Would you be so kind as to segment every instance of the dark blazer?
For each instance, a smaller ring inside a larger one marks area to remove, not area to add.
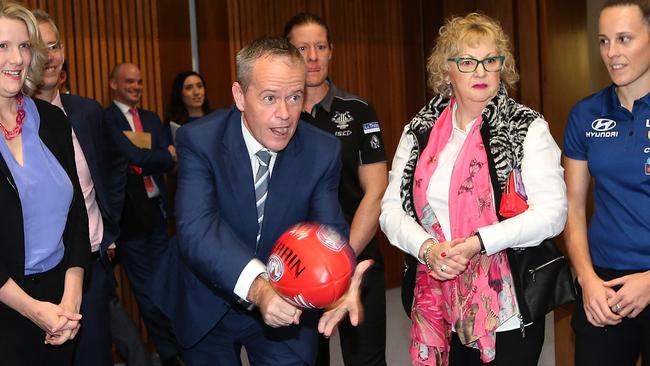
[[[138,108],[138,112],[145,132],[152,133],[152,149],[143,149],[136,146],[124,135],[123,131],[132,131],[128,121],[117,105],[113,102],[104,112],[103,118],[104,122],[105,146],[109,163],[107,181],[108,197],[113,215],[120,222],[126,192],[127,174],[130,165],[136,165],[142,168],[142,175],[151,175],[160,191],[164,204],[168,204],[165,184],[162,174],[172,169],[175,163],[167,149],[171,142],[158,117],[155,113]]]
[[[100,104],[89,98],[68,94],[60,94],[61,101],[85,157],[95,189],[95,197],[101,212],[104,230],[100,250],[103,255],[110,244],[114,242],[119,235],[119,226],[110,209],[108,192],[105,182],[107,165],[105,152],[103,148],[103,131],[102,126],[103,112]]]
[[[41,139],[58,161],[66,172],[73,186],[73,200],[70,207],[63,235],[64,251],[64,268],[79,267],[86,269],[90,259],[90,250],[87,213],[77,174],[70,125],[65,115],[59,108],[38,99],[33,99],[39,113],[40,121],[39,135]],[[0,220],[0,254],[0,286],[4,285],[9,278],[13,279],[20,287],[25,281],[24,270],[25,257],[24,238],[24,228],[21,204],[14,180],[4,159],[0,155],[0,203],[2,203],[2,220]]]
[[[173,329],[183,347],[189,347],[200,341],[220,320],[237,299],[233,292],[236,281],[247,263],[255,256],[265,263],[277,238],[289,227],[302,221],[314,221],[334,226],[347,236],[349,232],[338,201],[338,190],[341,166],[340,144],[337,139],[303,122],[299,123],[295,134],[285,150],[278,153],[269,183],[264,220],[257,254],[255,249],[258,227],[253,175],[250,160],[241,129],[241,113],[235,108],[215,112],[191,124],[185,125],[177,131],[177,145],[179,160],[178,188],[176,196],[178,242],[173,241],[157,272],[154,294],[155,300],[172,322]],[[268,335],[281,338],[305,360],[309,363],[315,357],[317,334],[316,329],[317,311],[305,311],[300,325],[268,330]]]

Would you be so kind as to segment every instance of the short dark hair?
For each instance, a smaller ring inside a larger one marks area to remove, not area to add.
[[[303,58],[298,49],[293,46],[287,39],[278,37],[265,36],[254,40],[248,45],[238,52],[236,58],[236,73],[237,79],[244,93],[250,84],[254,65],[257,60],[264,57],[286,57],[296,64],[302,66],[306,71],[306,67]]]
[[[292,31],[295,27],[300,26],[311,24],[316,24],[321,26],[325,29],[328,43],[331,44],[331,41],[329,28],[323,19],[316,15],[312,13],[303,12],[298,14],[293,17],[285,24],[284,31],[284,38],[290,40],[290,35]]]
[[[197,72],[190,70],[185,70],[176,75],[172,85],[168,116],[168,122],[172,121],[182,125],[187,122],[189,115],[187,108],[183,102],[182,96],[182,92],[185,80],[190,76],[198,76],[206,89],[206,84],[204,78]],[[211,109],[208,100],[206,92],[203,104],[201,108],[204,114],[210,113]]]
[[[60,34],[58,28],[55,23],[51,16],[45,11],[41,9],[36,9],[32,11],[32,13],[39,24],[40,23],[49,23],[52,28],[55,34],[57,41],[60,41]]]
[[[642,14],[643,19],[650,25],[650,0],[607,0],[601,9],[601,13],[604,9],[621,6],[637,6],[640,10]]]

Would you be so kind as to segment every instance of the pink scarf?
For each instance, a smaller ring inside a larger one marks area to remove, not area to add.
[[[414,294],[414,303],[411,315],[412,322],[410,354],[413,365],[448,366],[449,347],[452,323],[463,345],[479,348],[482,362],[491,362],[495,356],[495,329],[517,313],[512,277],[505,252],[500,252],[490,256],[477,255],[471,259],[466,271],[453,280],[441,282],[430,277],[424,264],[418,264]],[[466,238],[475,234],[478,228],[498,222],[494,206],[486,155],[480,132],[483,118],[478,118],[468,135],[457,158],[452,172],[449,195],[449,213],[452,238],[445,238],[438,221],[426,198],[426,193],[430,179],[437,167],[438,157],[450,138],[453,127],[452,119],[454,100],[452,99],[432,128],[428,142],[418,161],[415,172],[413,197],[415,210],[424,229],[442,242],[454,238]]]

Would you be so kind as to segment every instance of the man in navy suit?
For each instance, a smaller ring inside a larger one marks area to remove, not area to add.
[[[104,112],[104,127],[107,137],[107,147],[110,164],[108,178],[111,205],[113,212],[119,216],[121,234],[118,243],[119,254],[128,276],[149,334],[164,364],[177,364],[177,355],[178,351],[175,339],[169,329],[169,322],[155,307],[150,299],[151,282],[155,262],[167,245],[166,223],[167,211],[167,198],[163,174],[174,167],[175,150],[157,115],[152,112],[137,107],[142,95],[143,86],[141,73],[138,67],[130,63],[123,63],[116,66],[111,73],[110,85],[114,98],[113,102]],[[132,142],[124,132],[148,133],[150,138],[150,146],[145,146]]]
[[[111,340],[108,308],[110,291],[115,286],[112,270],[106,256],[106,250],[117,238],[120,229],[109,209],[107,193],[103,178],[104,160],[102,148],[102,108],[96,101],[78,96],[58,93],[59,77],[64,60],[64,50],[57,27],[47,13],[41,10],[34,10],[34,14],[37,19],[42,38],[48,49],[48,61],[45,66],[42,83],[36,94],[37,98],[47,101],[61,108],[70,120],[73,131],[73,141],[78,174],[89,218],[89,230],[92,256],[93,260],[85,277],[90,280],[86,284],[81,307],[82,320],[79,335],[79,339],[75,353],[75,365],[94,365],[105,366],[112,365]]]
[[[302,108],[306,69],[300,53],[283,38],[263,38],[254,41],[237,54],[237,81],[231,86],[236,108],[217,111],[179,130],[177,134],[179,169],[176,211],[178,237],[160,265],[156,294],[156,302],[172,321],[174,330],[183,348],[183,359],[186,365],[240,365],[240,349],[245,346],[251,365],[312,365],[317,345],[317,328],[329,336],[334,325],[349,311],[352,322],[358,322],[357,293],[362,271],[357,271],[352,289],[341,304],[318,319],[319,312],[296,308],[277,295],[268,282],[264,264],[275,241],[290,226],[305,221],[315,221],[335,227],[347,236],[348,229],[338,202],[338,187],[341,167],[340,144],[337,139],[299,120]],[[261,216],[257,206],[255,181],[260,168],[269,173],[268,188]],[[269,162],[258,159],[260,150],[270,155]]]

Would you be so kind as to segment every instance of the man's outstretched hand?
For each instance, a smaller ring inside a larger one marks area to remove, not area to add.
[[[360,298],[360,290],[364,274],[375,262],[372,260],[364,260],[356,266],[349,288],[343,296],[326,310],[319,320],[318,329],[325,337],[329,337],[337,325],[349,314],[351,324],[354,326],[358,325],[363,319],[363,307]]]

